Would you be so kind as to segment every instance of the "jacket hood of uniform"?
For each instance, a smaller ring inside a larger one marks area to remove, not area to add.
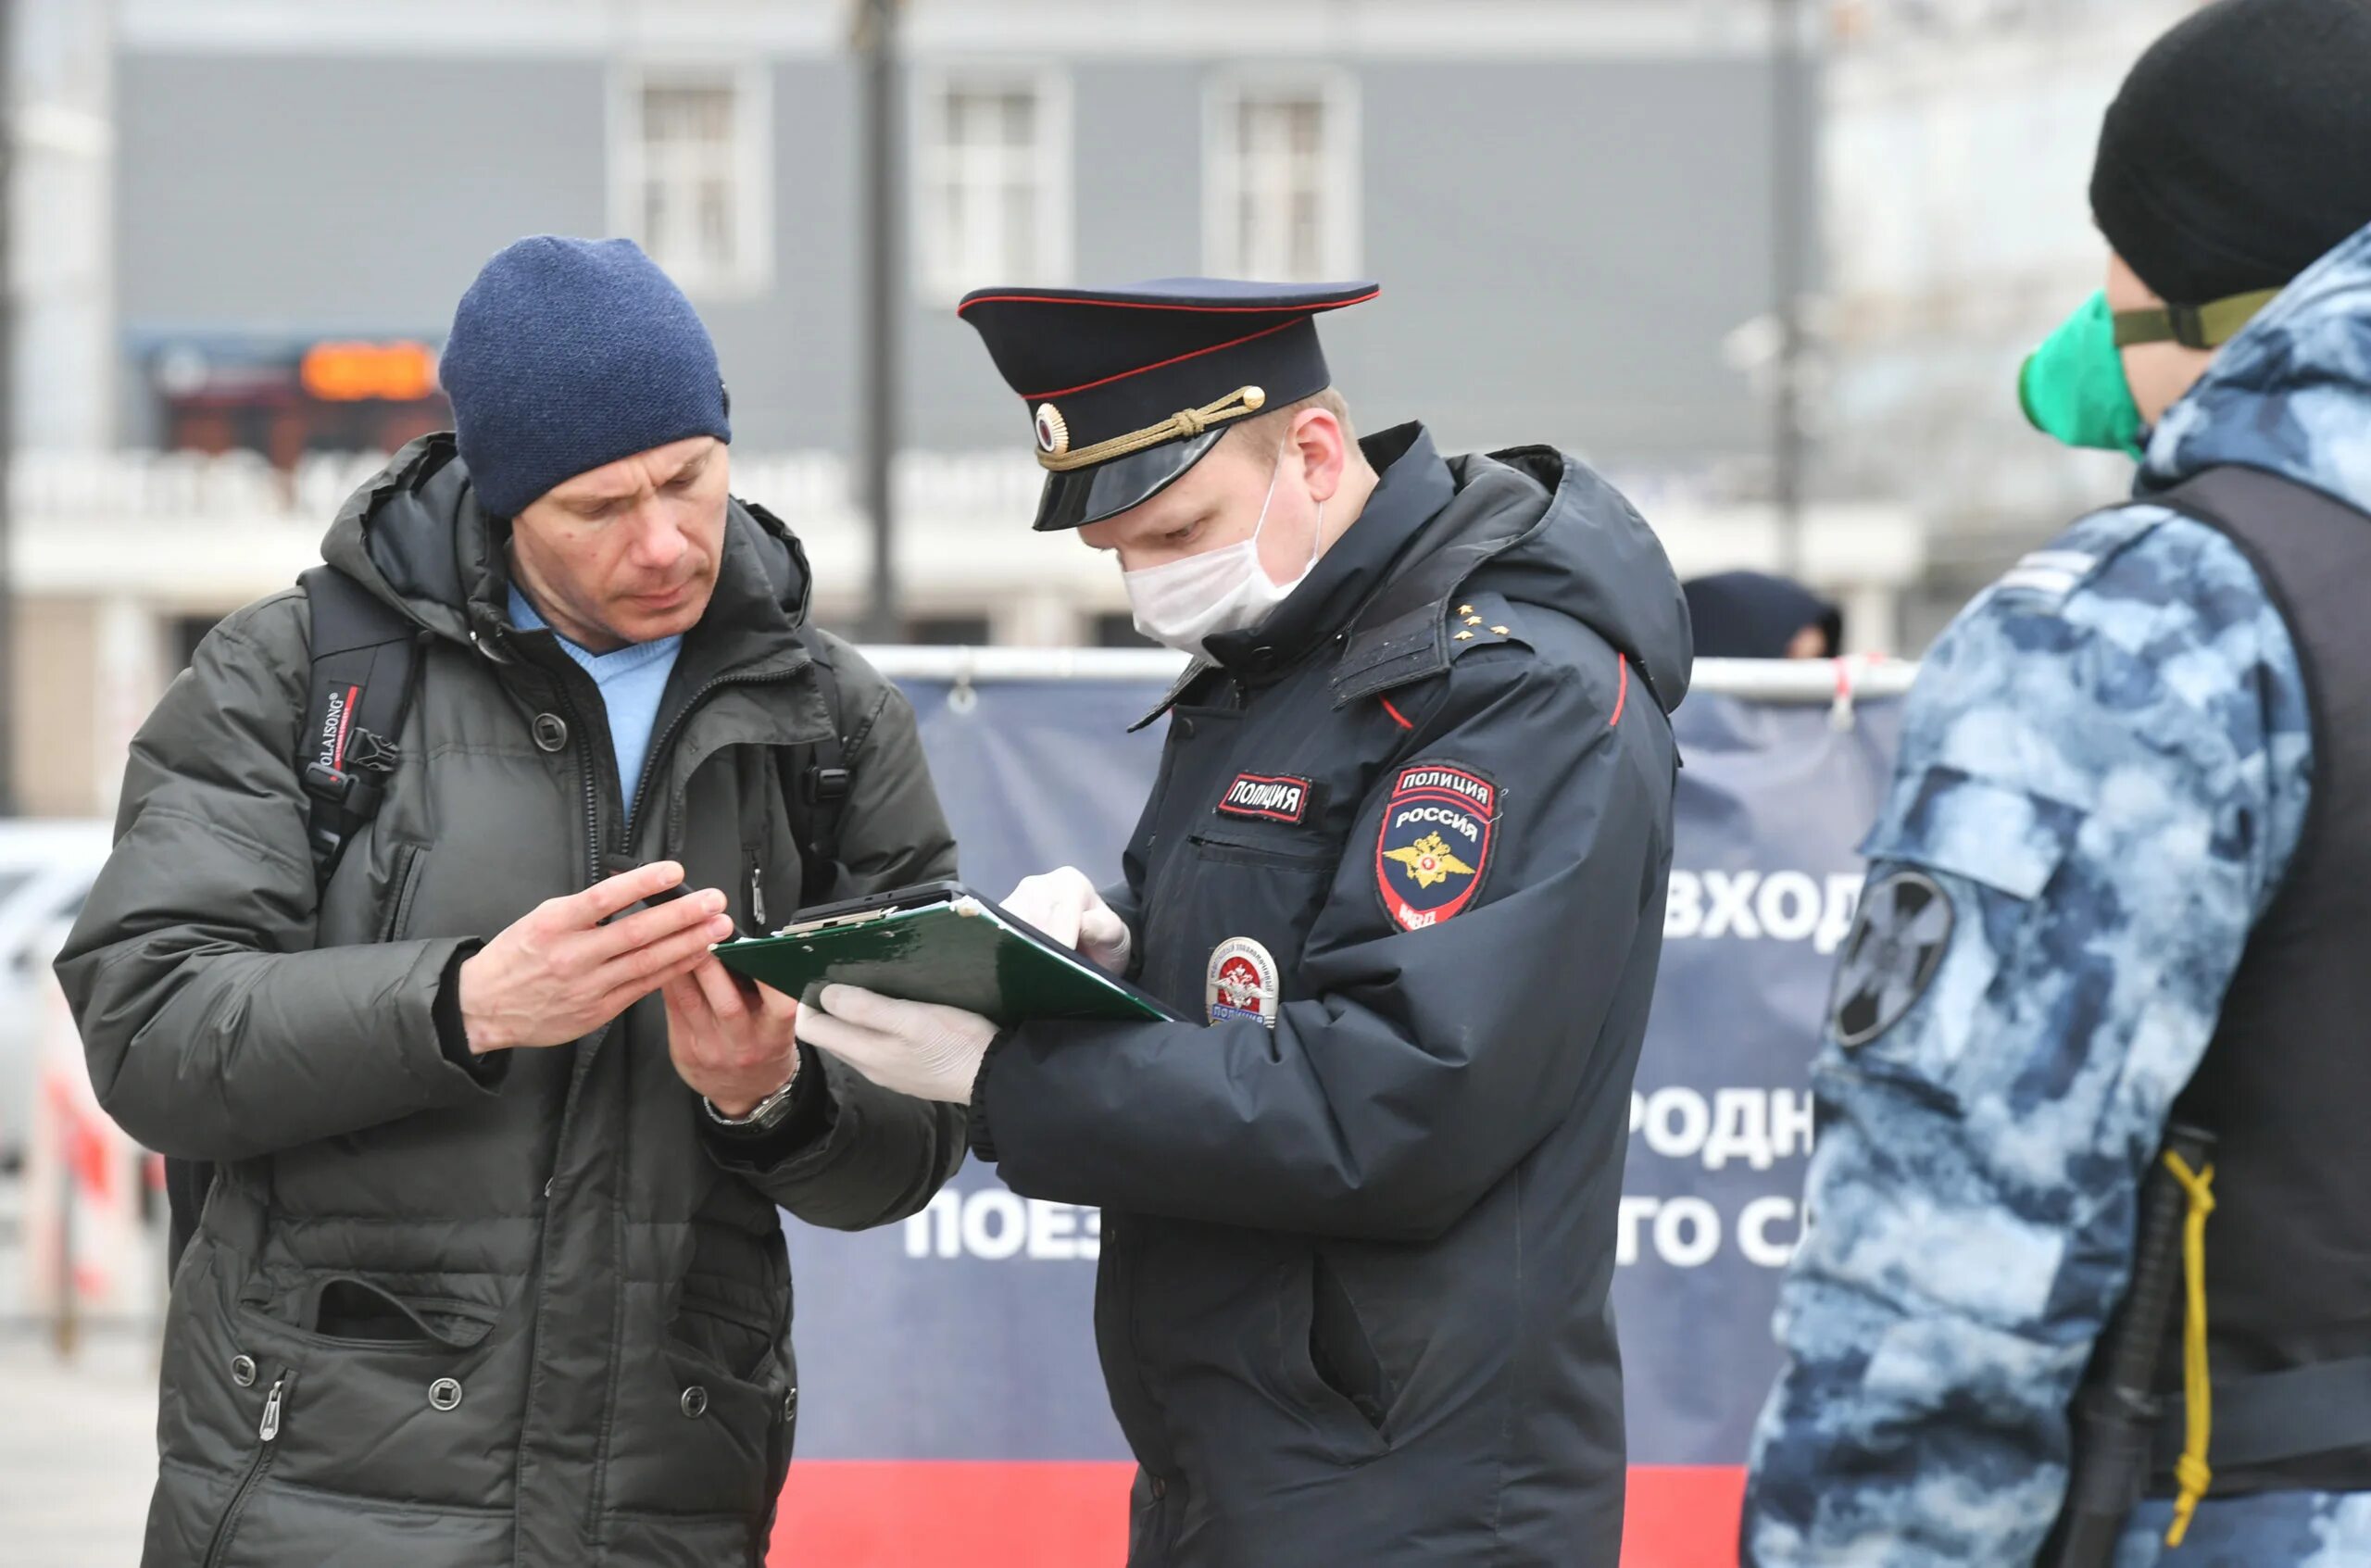
[[[1451,460],[1460,492],[1450,509],[1479,504],[1530,508],[1537,521],[1490,561],[1490,583],[1513,600],[1533,602],[1579,620],[1629,659],[1666,714],[1677,708],[1687,691],[1693,658],[1692,635],[1686,598],[1659,539],[1625,496],[1587,464],[1548,447],[1531,447]]]
[[[2151,441],[2137,489],[2143,495],[2164,490],[2212,466],[2239,465],[2264,470],[2315,488],[2360,508],[2371,509],[2371,227],[2365,228],[2314,264],[2220,351],[2201,381],[2164,416]]]
[[[434,633],[465,642],[490,625],[508,627],[508,525],[483,513],[450,433],[437,433],[408,444],[343,505],[323,541],[322,557]],[[788,640],[807,616],[811,582],[804,552],[787,528],[770,514],[735,498],[729,503],[723,558],[704,625],[720,622]]]

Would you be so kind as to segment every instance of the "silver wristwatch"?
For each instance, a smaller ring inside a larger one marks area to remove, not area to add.
[[[795,1057],[792,1075],[783,1085],[760,1100],[742,1116],[726,1115],[711,1101],[702,1095],[701,1103],[709,1118],[718,1125],[746,1133],[770,1131],[786,1118],[801,1070]]]

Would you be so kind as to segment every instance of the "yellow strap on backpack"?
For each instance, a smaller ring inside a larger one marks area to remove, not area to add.
[[[2183,1246],[2187,1297],[2183,1336],[2186,1443],[2175,1467],[2178,1491],[2164,1544],[2169,1548],[2180,1546],[2197,1506],[2213,1483],[2208,1458],[2212,1419],[2204,1270],[2206,1220],[2215,1207],[2211,1186],[2215,1168],[2210,1163],[2195,1173],[2176,1152],[2164,1155],[2164,1164],[2189,1196]]]

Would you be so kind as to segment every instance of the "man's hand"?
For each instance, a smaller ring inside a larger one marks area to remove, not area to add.
[[[561,1045],[599,1029],[641,998],[707,959],[709,946],[734,934],[722,893],[712,890],[691,893],[607,925],[608,918],[683,883],[684,868],[663,860],[605,880],[580,893],[547,900],[502,932],[458,968],[459,1007],[470,1053]]]
[[[760,1101],[787,1085],[797,1072],[798,1038],[793,1029],[800,1010],[795,998],[764,985],[743,982],[710,957],[668,983],[664,989],[671,1060],[683,1080],[727,1117],[746,1117]]]
[[[1110,973],[1123,973],[1129,960],[1131,939],[1125,922],[1104,902],[1089,879],[1074,867],[1065,867],[1024,880],[1002,901],[1003,908],[1053,939],[1070,947]]]
[[[922,1099],[968,1103],[985,1054],[999,1029],[986,1018],[954,1008],[897,1000],[847,985],[823,986],[816,1005],[797,1013],[797,1037],[837,1057],[883,1087]]]

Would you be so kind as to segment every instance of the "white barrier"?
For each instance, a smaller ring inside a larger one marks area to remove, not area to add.
[[[1171,682],[1186,669],[1186,657],[1165,649],[1132,649],[879,646],[861,650],[882,674],[897,680],[946,681],[960,685],[985,682],[1079,680]],[[1801,703],[1850,701],[1854,698],[1897,696],[1908,691],[1918,669],[1914,661],[1856,656],[1829,660],[1698,659],[1693,670],[1691,691],[1766,702]]]

